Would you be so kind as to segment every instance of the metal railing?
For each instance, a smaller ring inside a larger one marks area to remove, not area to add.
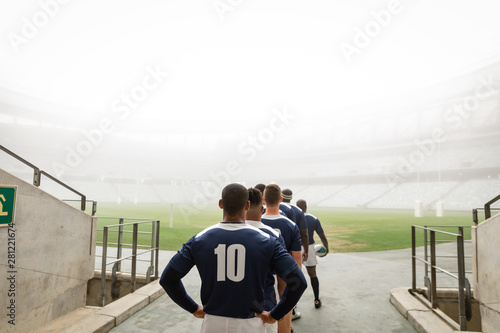
[[[466,277],[466,273],[465,264],[464,239],[464,226],[420,226],[412,225],[412,293],[417,294],[421,292],[417,289],[417,279],[416,266],[417,260],[425,264],[425,283],[427,286],[427,305],[435,310],[438,309],[437,278],[437,272],[442,273],[458,281],[458,313],[459,323],[455,322],[448,316],[442,312],[436,311],[444,319],[458,330],[463,331],[467,331],[467,321],[472,317],[471,302],[471,287],[469,282]],[[437,256],[436,243],[442,242],[446,242],[450,243],[450,240],[440,241],[436,239],[436,234],[444,235],[455,238],[457,255],[455,256]],[[457,272],[451,272],[444,268],[437,265],[436,261],[437,257],[456,258],[457,268]],[[420,229],[424,231],[424,258],[418,257],[416,251],[416,229]],[[450,232],[436,229],[437,228],[457,228],[457,233]],[[429,268],[431,275],[430,280],[428,276]],[[430,255],[428,250],[430,245]],[[427,239],[430,234],[430,240]]]
[[[479,223],[478,211],[480,210],[484,210],[485,220],[491,218],[491,211],[493,210],[500,211],[500,208],[492,208],[491,205],[500,200],[500,195],[499,195],[487,202],[484,206],[484,208],[476,208],[472,210],[473,216],[473,220],[476,225]]]
[[[98,219],[111,219],[118,220],[118,224],[107,225],[97,231],[102,233],[102,242],[95,242],[102,245],[101,266],[101,287],[99,301],[100,306],[105,306],[106,286],[106,273],[108,265],[112,265],[111,274],[111,286],[117,279],[117,273],[125,273],[122,269],[122,262],[129,259],[131,263],[130,273],[131,283],[131,288],[130,292],[134,292],[136,288],[137,266],[137,262],[146,262],[150,265],[145,269],[146,283],[149,283],[154,273],[154,279],[158,279],[159,242],[160,220],[151,220],[128,218],[104,217],[98,217]],[[139,235],[151,235],[148,238],[148,244],[139,244]],[[139,231],[139,226],[145,225],[147,228],[147,224],[151,224],[151,231]],[[109,256],[108,252],[113,245],[116,246],[116,256]],[[132,238],[131,243],[125,243],[124,235],[131,234]],[[112,242],[110,238],[110,233],[117,233],[116,242]],[[141,256],[150,253],[150,259],[147,260],[138,258]],[[131,253],[127,255],[123,255],[123,249],[131,249]],[[143,249],[144,251],[138,253],[138,249]],[[134,222],[125,223],[128,219]],[[129,226],[133,230],[126,230]],[[112,290],[112,297],[117,298],[113,296],[113,287]]]
[[[500,200],[500,195],[497,196],[491,200],[487,202],[484,206],[485,212],[485,219],[487,219],[491,218],[491,205],[497,201]]]
[[[85,212],[86,206],[86,196],[64,183],[59,180],[46,172],[40,169],[36,166],[24,159],[8,149],[1,145],[0,146],[0,150],[2,150],[26,165],[33,169],[34,174],[33,175],[33,186],[39,187],[41,183],[41,176],[43,175],[60,185],[71,191],[79,196],[80,196],[81,210]]]
[[[95,216],[95,215],[97,211],[97,201],[93,200],[86,200],[86,202],[90,202],[92,204],[91,211],[91,216]],[[80,200],[64,199],[62,199],[62,201],[67,202],[80,202]]]

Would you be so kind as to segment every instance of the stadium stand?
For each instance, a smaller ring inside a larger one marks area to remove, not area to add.
[[[476,68],[459,76],[381,105],[358,105],[358,108],[373,108],[375,116],[358,116],[355,109],[344,109],[339,118],[317,122],[297,122],[275,137],[269,148],[259,149],[254,159],[238,152],[237,145],[247,138],[234,132],[214,132],[202,124],[193,123],[201,132],[194,138],[186,138],[177,123],[165,124],[147,120],[147,125],[138,121],[120,124],[117,129],[104,137],[94,136],[96,144],[89,146],[91,134],[98,119],[89,119],[83,112],[0,87],[0,140],[5,146],[85,193],[88,197],[99,202],[130,203],[177,203],[198,204],[205,200],[216,201],[214,194],[225,179],[220,173],[227,169],[228,161],[236,159],[241,169],[230,181],[242,181],[247,185],[275,182],[294,190],[294,198],[306,197],[311,206],[371,208],[413,209],[416,200],[421,200],[425,209],[435,209],[436,201],[441,199],[448,210],[469,210],[483,204],[498,193],[500,186],[500,86],[496,83],[489,87],[491,94],[481,84],[486,78],[495,83],[500,75],[499,57],[494,57]],[[32,181],[32,170],[13,159],[1,155],[1,167],[28,181]],[[207,159],[223,142],[234,142],[235,150],[227,152],[227,158],[215,163]],[[42,182],[41,187],[58,198],[72,199],[71,194]],[[74,156],[78,146],[88,149],[86,156]],[[196,155],[190,151],[197,144],[201,147]],[[273,175],[267,179],[261,175]],[[477,91],[482,93],[480,100]]]

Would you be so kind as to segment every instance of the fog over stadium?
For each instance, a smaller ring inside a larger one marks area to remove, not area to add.
[[[500,191],[500,29],[498,0],[471,1],[240,1],[216,0],[191,2],[173,1],[2,1],[0,11],[0,144],[86,194],[89,199],[117,202],[192,202],[217,196],[221,183],[241,182],[247,185],[275,182],[311,200],[313,204],[339,207],[412,208],[415,200],[422,200],[429,210],[441,199],[449,209],[469,209],[482,204]],[[32,171],[5,154],[0,154],[0,167],[30,181]],[[399,192],[387,192],[396,186]]]

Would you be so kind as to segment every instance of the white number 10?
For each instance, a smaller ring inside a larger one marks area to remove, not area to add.
[[[246,251],[245,247],[241,244],[234,244],[230,245],[227,249],[227,257],[226,254],[226,244],[219,244],[217,248],[215,248],[214,252],[217,256],[217,281],[226,281],[226,275],[228,279],[234,282],[239,282],[243,280],[245,275],[245,259]],[[227,270],[226,267],[226,260],[227,262]]]

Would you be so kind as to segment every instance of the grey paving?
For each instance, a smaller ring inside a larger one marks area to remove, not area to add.
[[[294,332],[395,332],[417,332],[412,326],[395,308],[389,301],[390,291],[394,288],[411,285],[411,253],[409,249],[392,251],[340,254],[334,253],[320,259],[317,271],[320,282],[320,297],[324,305],[319,309],[314,308],[312,290],[309,286],[298,304],[298,310],[303,315],[300,319],[293,321]],[[167,295],[163,295],[110,331],[117,333],[166,332],[182,333],[200,332],[201,322],[172,302]],[[195,268],[183,280],[188,292],[195,300],[199,300],[200,281]],[[174,252],[162,251],[160,258],[161,267],[164,267]]]

